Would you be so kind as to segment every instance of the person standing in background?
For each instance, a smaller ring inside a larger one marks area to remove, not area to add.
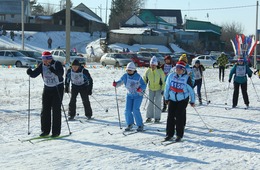
[[[48,47],[50,50],[52,47],[52,40],[50,36],[48,40],[47,39]]]
[[[222,82],[224,82],[224,78],[225,72],[226,64],[228,64],[228,59],[224,52],[222,52],[220,56],[219,58],[218,56],[217,63],[219,66],[219,79],[220,83],[222,79]]]

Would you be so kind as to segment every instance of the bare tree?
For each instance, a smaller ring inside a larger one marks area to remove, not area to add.
[[[48,4],[44,5],[44,11],[46,12],[43,12],[47,15],[51,15],[55,13],[55,6],[53,4],[47,3]]]
[[[233,52],[233,48],[231,42],[230,43],[231,38],[233,40],[237,34],[242,34],[244,30],[244,28],[240,25],[242,24],[235,22],[231,22],[233,23],[226,23],[222,25],[222,28],[221,41],[225,43],[225,51],[229,52]]]
[[[111,29],[115,29],[119,28],[120,24],[125,21],[139,9],[143,4],[143,1],[145,0],[112,0],[111,5],[111,12],[109,20],[109,28]]]

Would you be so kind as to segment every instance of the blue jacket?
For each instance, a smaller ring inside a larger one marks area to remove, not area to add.
[[[133,75],[128,75],[130,74],[126,73],[121,77],[119,81],[115,82],[117,83],[117,87],[123,84],[124,84],[127,89],[127,95],[134,96],[132,97],[136,96],[140,96],[140,95],[137,91],[137,89],[140,87],[144,92],[146,89],[146,85],[142,77],[135,71]]]
[[[164,93],[165,100],[180,101],[185,99],[190,96],[190,103],[195,103],[195,94],[193,90],[192,85],[191,78],[186,74],[179,75],[174,72],[175,73],[170,73],[167,78]]]
[[[230,82],[233,76],[233,74],[235,75],[234,78],[234,82],[241,84],[246,83],[247,81],[247,76],[246,76],[247,74],[249,78],[250,77],[252,76],[252,71],[247,64],[240,65],[236,64],[235,64],[231,70],[230,69],[229,80]],[[242,71],[243,75],[242,73],[239,77],[238,73],[239,75],[237,68],[240,67],[243,69]]]

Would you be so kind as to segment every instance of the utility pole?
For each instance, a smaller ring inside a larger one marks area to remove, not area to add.
[[[256,59],[257,51],[258,39],[259,41],[258,34],[258,4],[259,6],[258,0],[257,0],[256,7],[256,28],[255,32],[256,30],[255,35],[255,40],[257,43],[254,50],[254,68],[256,68],[256,64],[257,60]]]
[[[21,3],[21,19],[22,33],[22,50],[24,50],[24,0],[22,0]]]
[[[66,64],[69,64],[70,62],[70,17],[71,19],[70,14],[70,0],[66,0]]]

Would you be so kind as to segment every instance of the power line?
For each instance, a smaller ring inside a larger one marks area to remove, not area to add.
[[[254,7],[257,5],[248,5],[244,6],[235,6],[229,7],[215,8],[211,8],[197,9],[185,9],[180,11],[203,11],[208,10],[206,11],[211,10],[223,10],[230,9],[245,8]]]

